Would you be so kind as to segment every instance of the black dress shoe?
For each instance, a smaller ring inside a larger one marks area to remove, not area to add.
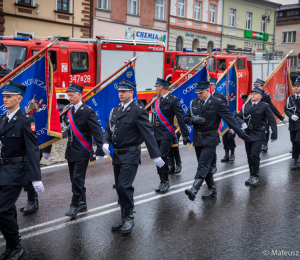
[[[185,193],[191,201],[194,201],[196,196],[196,195],[200,189],[200,188],[202,185],[204,181],[204,179],[195,179],[195,180],[191,189],[187,189],[186,188]]]
[[[165,194],[164,193],[168,192],[168,191],[170,187],[169,181],[165,181],[165,180],[161,182],[161,185],[159,193]]]
[[[155,192],[159,193],[161,188],[162,182],[162,174],[160,173],[159,172],[160,182],[159,186],[156,190],[155,188]]]
[[[125,210],[125,214],[123,228],[122,226],[121,233],[123,234],[127,234],[131,232],[134,226],[134,219],[133,212],[133,208],[128,208],[126,209]]]
[[[23,259],[23,258],[25,255],[25,251],[22,246],[20,242],[20,236],[17,235],[17,236],[10,238],[10,243],[11,251],[10,253],[6,259],[9,260],[18,260]]]
[[[294,164],[291,169],[293,170],[297,170],[300,166],[298,160],[299,159],[294,159]]]
[[[121,206],[121,219],[117,225],[112,226],[112,231],[121,231],[122,228],[124,224],[125,220],[125,208],[122,208]]]
[[[225,155],[221,160],[221,162],[228,162],[229,160],[229,150],[225,150]]]
[[[24,215],[27,215],[32,213],[38,209],[38,194],[34,191],[36,190],[29,190],[31,191],[27,191],[27,202],[26,206],[20,208],[20,211],[23,212]]]
[[[215,197],[217,194],[216,188],[213,186],[209,188],[208,187],[208,192],[202,196],[202,199],[206,199],[208,198]]]
[[[76,217],[78,212],[77,211],[77,206],[73,205],[71,205],[69,209],[65,214],[65,216],[71,217],[72,218]]]
[[[10,254],[12,250],[11,248],[10,241],[11,241],[10,239],[6,239],[6,249],[4,253],[0,256],[0,260],[6,260],[7,258]]]
[[[253,186],[254,187],[258,185],[258,177],[252,176],[252,179],[250,179],[249,184],[249,186]]]
[[[262,147],[262,149],[260,149],[264,152],[267,152],[268,150],[268,144],[263,144]]]
[[[231,150],[231,153],[229,157],[229,162],[234,162],[235,160],[235,155],[234,150]]]
[[[248,178],[245,182],[245,185],[248,186],[249,185],[251,180],[253,177],[254,176],[250,176],[249,179]]]
[[[181,163],[176,163],[175,172],[175,174],[177,174],[181,172],[182,168],[182,167]]]
[[[87,205],[84,201],[80,201],[78,204],[77,209],[77,213],[82,212],[87,212]]]

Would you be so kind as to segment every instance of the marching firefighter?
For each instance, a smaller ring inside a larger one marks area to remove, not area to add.
[[[103,140],[102,130],[97,118],[95,111],[81,101],[82,95],[83,87],[74,83],[70,83],[67,92],[71,106],[67,114],[63,119],[68,126],[68,141],[65,154],[65,158],[68,162],[69,171],[72,187],[72,201],[69,209],[65,215],[72,218],[76,217],[78,213],[87,211],[86,197],[85,178],[89,160],[93,160],[96,156],[98,162],[104,158],[104,151],[102,150]],[[97,146],[96,152],[93,151],[93,145]]]
[[[104,144],[103,148],[108,150],[110,144],[113,145],[114,152],[113,159],[115,183],[118,196],[118,203],[121,208],[121,221],[116,225],[112,226],[112,231],[120,231],[124,234],[131,232],[134,225],[134,218],[133,213],[134,203],[133,199],[134,189],[133,184],[138,168],[138,166],[141,162],[141,145],[143,141],[145,142],[150,156],[158,168],[163,167],[165,163],[160,156],[158,147],[155,140],[151,124],[149,120],[147,111],[141,106],[136,104],[133,99],[133,94],[136,84],[125,80],[118,83],[119,98],[122,103],[118,106],[112,109],[106,128],[105,138],[107,143]]]
[[[263,92],[261,101],[266,103],[269,104],[270,107],[274,115],[285,124],[287,124],[287,122],[277,109],[272,102],[270,95],[264,92],[263,90],[265,83],[263,80],[259,79],[257,79],[254,83],[254,88],[258,88],[262,90]],[[262,150],[263,152],[267,152],[268,148],[268,142],[270,137],[269,124],[270,126],[269,122],[266,122],[266,128],[265,132],[266,136],[266,140],[263,142],[262,146]]]
[[[21,192],[23,186],[31,182],[35,190],[38,194],[42,193],[44,189],[41,179],[41,174],[39,162],[39,150],[37,140],[35,119],[28,114],[24,113],[20,107],[20,105],[26,90],[26,86],[17,83],[12,81],[9,81],[2,93],[4,98],[4,105],[8,112],[0,116],[1,155],[0,166],[0,230],[6,241],[6,251],[0,257],[0,259],[20,259],[24,256],[25,252],[20,242],[19,229],[17,221],[17,212],[15,204]]]
[[[299,121],[300,113],[300,77],[298,77],[295,82],[294,85],[294,95],[288,97],[285,108],[285,112],[286,114],[289,118],[289,123],[290,139],[292,143],[292,157],[294,160],[294,165],[292,166],[292,170],[297,170],[300,166],[299,160],[300,148],[300,119]]]
[[[168,160],[169,158],[169,173],[172,174],[177,174],[181,172],[182,168],[181,158],[180,154],[179,145],[178,139],[179,140],[181,136],[181,132],[176,117],[174,117],[174,123],[175,129],[179,129],[180,130],[176,133],[176,137],[173,137],[173,143],[170,149],[169,155]]]
[[[198,167],[194,183],[190,190],[186,188],[185,193],[190,200],[194,201],[197,194],[205,179],[208,186],[208,193],[202,196],[203,199],[214,197],[217,193],[213,177],[213,174],[210,169],[212,158],[216,150],[216,147],[219,143],[219,137],[218,128],[222,117],[227,123],[241,138],[245,140],[249,139],[249,136],[242,131],[230,111],[227,105],[223,100],[214,97],[210,95],[209,85],[209,81],[203,81],[201,82],[197,82],[195,91],[198,94],[198,98],[192,100],[185,116],[184,117],[184,122],[188,125],[193,125],[194,129],[193,138],[193,144],[195,148],[196,155],[198,162]]]
[[[169,89],[170,84],[168,81],[158,78],[155,85],[157,94],[159,97],[152,106],[153,115],[154,115],[153,122],[154,120],[154,133],[156,141],[160,150],[161,156],[165,164],[162,168],[156,167],[160,178],[160,182],[159,186],[155,191],[159,193],[165,193],[169,190],[170,186],[169,181],[169,162],[168,158],[169,152],[173,142],[174,137],[178,143],[175,131],[174,122],[174,116],[176,116],[181,132],[183,136],[183,144],[186,145],[190,142],[189,133],[183,119],[183,112],[178,98],[170,94]]]
[[[269,104],[262,102],[263,90],[259,88],[253,88],[251,93],[252,95],[252,103],[248,103],[243,105],[242,109],[239,113],[236,118],[238,122],[245,131],[250,137],[250,140],[245,140],[245,147],[247,155],[248,163],[249,167],[250,175],[249,179],[245,181],[245,185],[257,186],[258,182],[260,161],[260,155],[263,143],[266,139],[265,130],[265,123],[267,120],[272,130],[272,134],[271,139],[272,142],[277,139],[277,126],[275,118]]]

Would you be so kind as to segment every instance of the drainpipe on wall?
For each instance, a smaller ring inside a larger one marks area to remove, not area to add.
[[[275,21],[273,39],[273,51],[275,51],[275,41],[276,31],[277,17],[277,9],[275,12]]]
[[[94,0],[91,0],[90,11],[90,38],[93,38],[93,26],[94,10]]]
[[[168,30],[167,34],[168,36],[167,46],[167,50],[169,50],[169,43],[170,31],[169,33],[170,29],[170,12],[171,0],[169,0],[168,15]]]
[[[73,10],[72,23],[72,39],[74,36],[74,0],[73,0],[73,4],[72,8],[73,6]]]
[[[221,44],[220,48],[222,48],[223,36],[223,30],[224,18],[224,14],[225,12],[224,11],[225,7],[224,9],[224,4],[225,0],[223,0],[223,8],[222,23],[222,29],[221,40]]]

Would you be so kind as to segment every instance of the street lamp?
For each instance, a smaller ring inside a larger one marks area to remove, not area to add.
[[[264,24],[264,29],[263,42],[263,46],[262,50],[264,51],[265,47],[264,44],[265,40],[266,28],[267,23],[270,23],[271,22],[270,17],[270,16],[272,12],[271,10],[267,9],[266,11],[265,9]]]

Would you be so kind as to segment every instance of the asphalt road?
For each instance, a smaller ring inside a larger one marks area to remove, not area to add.
[[[258,188],[247,188],[244,183],[249,174],[243,140],[237,138],[236,161],[232,163],[221,163],[220,159],[225,154],[221,143],[217,148],[218,160],[218,171],[215,175],[218,197],[202,201],[201,196],[208,186],[203,185],[194,202],[190,201],[183,191],[192,185],[197,166],[195,152],[181,145],[180,150],[184,167],[180,174],[170,176],[171,188],[167,194],[158,195],[153,191],[159,185],[159,179],[156,173],[156,167],[146,151],[142,151],[142,164],[139,168],[135,183],[135,226],[130,236],[111,232],[111,227],[120,220],[120,212],[117,202],[117,193],[112,189],[113,179],[113,170],[110,162],[107,158],[99,164],[89,166],[86,178],[88,213],[82,214],[72,221],[64,215],[70,205],[71,197],[71,188],[67,165],[51,166],[42,170],[43,181],[46,190],[40,197],[40,208],[36,213],[26,216],[18,214],[22,243],[27,253],[26,259],[172,259],[269,259],[277,257],[289,257],[300,258],[300,201],[300,171],[290,171],[292,163],[288,126],[279,126],[279,140],[269,144],[269,152],[261,154],[261,171]],[[18,208],[26,203],[26,195],[23,191],[17,203]],[[0,252],[4,251],[4,238],[0,237]]]

